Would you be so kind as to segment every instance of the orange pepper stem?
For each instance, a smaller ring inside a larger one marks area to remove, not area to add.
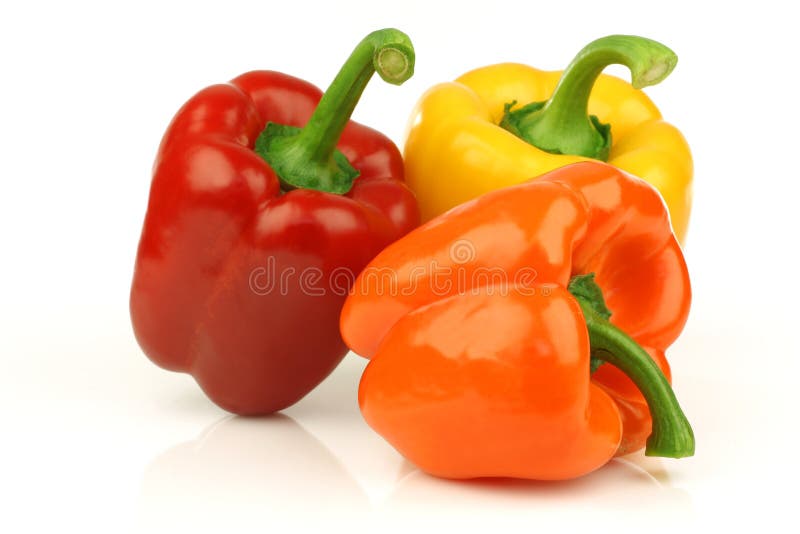
[[[336,147],[339,140],[364,90],[375,72],[386,82],[396,85],[402,84],[413,75],[415,58],[414,48],[408,36],[399,30],[389,28],[371,32],[356,47],[324,94],[307,124],[300,128],[269,122],[255,143],[255,150],[273,169],[285,190],[304,188],[339,194],[348,193],[359,173]]]
[[[626,374],[635,384],[646,400],[652,417],[652,431],[647,441],[645,455],[656,456],[678,458],[692,456],[696,447],[692,429],[675,396],[674,392],[658,366],[641,346],[623,331],[608,321],[610,313],[605,306],[600,288],[594,281],[594,273],[576,276],[570,281],[569,289],[582,308],[589,336],[593,359],[602,360],[616,367]]]
[[[563,73],[550,99],[544,102],[534,102],[511,112],[515,102],[507,104],[501,126],[510,131],[530,144],[550,153],[582,156],[606,161],[611,147],[611,125],[601,123],[597,117],[588,115],[588,105],[589,97],[596,80],[604,69],[611,64],[622,64],[630,69],[632,84],[637,89],[658,83],[669,75],[677,63],[677,56],[667,47],[655,41],[638,36],[612,35],[595,40],[581,50]]]

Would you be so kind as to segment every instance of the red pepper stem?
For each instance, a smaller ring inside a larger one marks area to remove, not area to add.
[[[373,74],[377,72],[386,82],[400,85],[413,75],[414,59],[414,49],[407,35],[397,29],[383,29],[371,33],[358,44],[323,96],[311,118],[298,137],[297,144],[309,152],[310,157],[313,161],[324,162],[330,158],[343,131],[353,112],[356,105]]]
[[[570,284],[570,290],[582,308],[589,335],[593,359],[602,360],[618,368],[634,382],[646,400],[652,419],[652,430],[647,442],[645,454],[649,456],[657,456],[677,458],[692,456],[695,450],[695,443],[692,429],[676,398],[671,386],[658,366],[644,349],[634,340],[623,331],[609,322],[599,286],[594,281],[594,274],[575,276]]]
[[[307,124],[301,129],[269,123],[257,141],[255,149],[270,165],[281,181],[285,189],[310,188],[328,192],[343,194],[349,190],[358,173],[350,164],[342,153],[336,150],[337,144],[367,84],[376,71],[385,82],[400,85],[413,75],[415,56],[413,46],[407,35],[398,30],[389,28],[372,32],[357,45],[323,96]]]
[[[510,112],[512,104],[506,106],[506,115],[500,125],[534,146],[551,153],[576,155],[603,160],[607,159],[611,143],[610,125],[602,124],[596,117],[588,115],[588,103],[593,86],[603,70],[611,64],[622,64],[630,69],[632,84],[637,89],[656,84],[668,76],[677,63],[677,57],[672,50],[660,43],[642,37],[623,35],[611,35],[593,41],[580,51],[563,73],[550,99],[544,102],[535,102]]]

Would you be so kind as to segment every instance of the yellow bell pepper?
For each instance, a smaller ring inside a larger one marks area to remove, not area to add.
[[[489,191],[522,182],[563,166],[588,159],[600,159],[649,182],[658,189],[668,206],[674,231],[681,242],[685,238],[692,199],[691,188],[693,165],[689,146],[678,129],[663,120],[657,106],[639,89],[662,81],[674,68],[678,58],[669,48],[652,40],[633,36],[609,36],[594,41],[582,50],[564,72],[544,71],[520,64],[499,64],[468,72],[453,82],[436,85],[422,96],[412,116],[405,145],[406,181],[418,198],[423,220],[428,220],[455,206]],[[623,64],[631,70],[631,83],[600,72],[609,64]]]

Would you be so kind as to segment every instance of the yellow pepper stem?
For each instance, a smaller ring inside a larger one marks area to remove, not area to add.
[[[550,99],[544,102],[535,102],[512,111],[515,102],[506,105],[501,126],[531,144],[545,151],[556,154],[567,154],[607,160],[611,142],[610,126],[602,123],[594,116],[588,116],[588,101],[593,85],[603,69],[612,64],[622,64],[631,70],[631,84],[637,89],[656,84],[668,76],[678,61],[674,52],[661,43],[639,36],[612,35],[595,40],[581,50],[563,73]]]

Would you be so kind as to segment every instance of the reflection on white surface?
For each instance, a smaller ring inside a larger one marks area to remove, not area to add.
[[[602,516],[613,519],[618,526],[634,526],[643,517],[655,513],[668,522],[693,516],[692,500],[686,492],[671,485],[668,473],[661,460],[634,455],[616,459],[587,477],[565,482],[542,482],[506,479],[450,481],[428,476],[397,455],[387,454],[379,443],[368,440],[342,447],[339,433],[329,433],[330,444],[323,443],[286,414],[262,418],[227,417],[211,425],[197,440],[176,445],[154,459],[143,473],[137,524],[142,532],[174,530],[213,531],[224,529],[263,531],[284,525],[296,528],[346,523],[352,528],[416,527],[422,523],[490,527],[529,521],[544,524],[581,525]],[[376,466],[388,488],[371,484],[369,477],[353,478],[349,472],[362,473],[366,465]],[[357,408],[339,414],[339,422],[346,428],[358,418]],[[355,366],[346,364],[343,375],[361,369],[357,361]]]
[[[282,415],[260,418],[227,417],[213,424],[197,440],[176,445],[153,460],[144,472],[138,510],[138,527],[142,532],[163,531],[209,531],[247,528],[265,532],[268,526],[291,519],[297,527],[308,521],[335,520],[356,515],[368,505],[366,497],[359,487],[327,448],[290,417]]]
[[[575,480],[559,482],[544,482],[509,479],[484,479],[455,482],[433,478],[415,469],[400,481],[382,509],[393,517],[399,518],[410,517],[415,512],[431,518],[458,518],[458,510],[470,510],[469,523],[498,526],[509,521],[515,524],[524,519],[546,524],[575,525],[590,522],[600,516],[616,518],[618,526],[632,526],[643,517],[655,513],[663,516],[665,522],[685,519],[693,514],[692,500],[687,493],[654,476],[648,469],[661,470],[657,462],[645,467],[637,463],[637,459],[616,459],[594,473]]]

